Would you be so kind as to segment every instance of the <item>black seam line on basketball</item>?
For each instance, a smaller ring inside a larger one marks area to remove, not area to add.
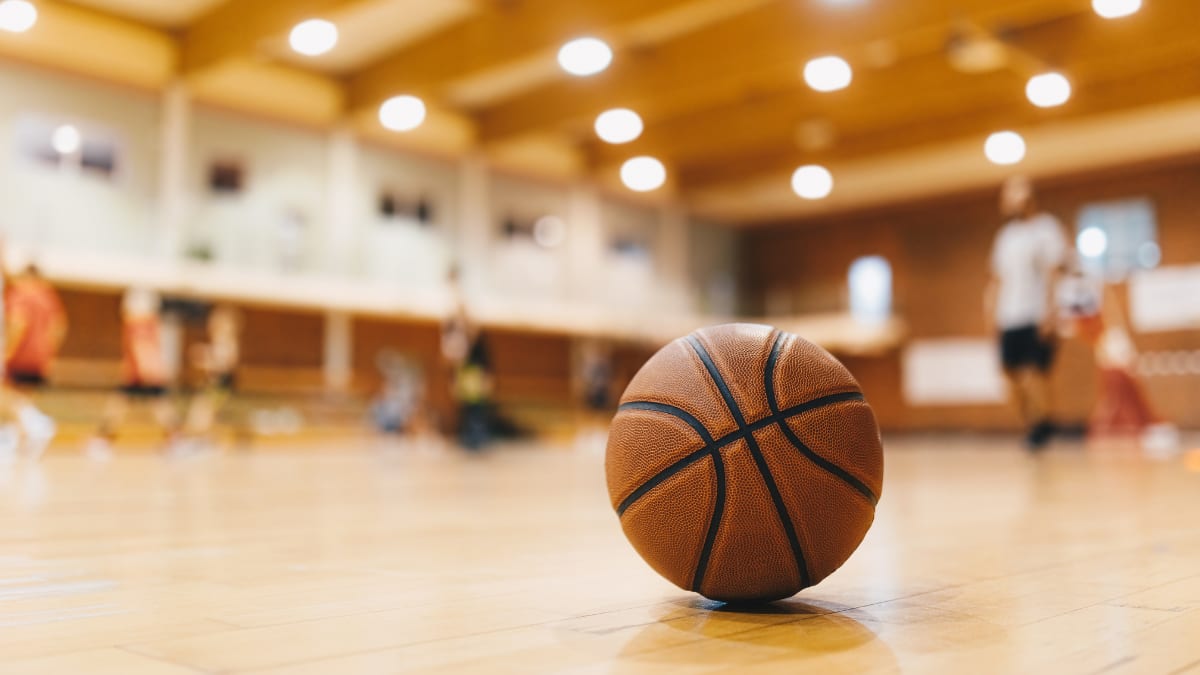
[[[726,492],[726,483],[723,458],[722,460],[719,448],[713,448],[710,453],[713,461],[713,467],[716,479],[716,492],[712,514],[704,543],[696,567],[693,578],[692,591],[699,593],[704,578],[723,514]]]
[[[864,401],[863,396],[857,392],[846,392],[823,397],[793,407],[757,421],[715,440],[711,440],[711,436],[705,429],[700,436],[707,442],[705,446],[670,465],[648,480],[621,502],[616,511],[619,516],[643,496],[669,478],[712,452],[744,438],[749,434],[801,414],[839,403],[850,401]],[[635,401],[622,404],[617,411],[636,410],[658,412],[674,416],[692,425],[688,420],[695,420],[693,416],[679,408],[653,402]],[[705,428],[696,420],[696,424],[700,424],[700,429]]]
[[[774,503],[797,567],[802,588],[811,586],[811,578],[806,558],[798,538],[793,521],[787,509],[769,466],[752,432],[747,439],[752,456]],[[779,413],[773,389],[773,371],[783,333],[777,333],[765,371],[764,382],[766,386],[770,410],[773,417]]]
[[[786,419],[779,419],[778,424],[781,431],[787,440],[810,461],[822,469],[841,480],[867,499],[874,508],[878,503],[878,496],[860,480],[836,464],[822,457],[802,442],[789,426]],[[774,373],[779,355],[782,349],[784,335],[782,331],[776,338],[769,356],[764,377],[764,383],[770,409],[775,417],[779,416],[777,401],[774,389]]]
[[[707,445],[713,444],[714,440],[705,426],[695,417],[683,409],[666,404],[644,401],[636,401],[621,405],[619,410],[642,410],[659,412],[671,415],[685,422],[697,432]]]
[[[781,526],[785,533],[803,587],[810,585],[807,562],[795,530],[794,524],[756,439],[746,423],[743,415],[726,381],[708,352],[695,336],[691,335],[687,339],[702,361],[712,380],[719,389],[728,408],[744,437],[762,480],[769,492]],[[700,588],[697,582],[695,589]],[[716,455],[721,451],[715,450]]]
[[[717,387],[729,411],[740,429],[745,429],[746,423],[741,411],[736,402],[728,385],[720,373],[710,355],[705,348],[694,335],[689,335],[686,339],[701,360],[711,379]]]

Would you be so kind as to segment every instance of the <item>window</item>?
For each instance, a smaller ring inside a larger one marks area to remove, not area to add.
[[[237,194],[243,191],[244,177],[244,167],[240,162],[232,160],[220,160],[212,163],[209,169],[209,187],[211,192],[218,194]]]
[[[882,256],[869,256],[857,259],[851,264],[849,273],[850,306],[852,315],[856,320],[869,321],[883,321],[891,316],[893,294],[892,287],[892,271],[890,263]]]
[[[1152,202],[1145,198],[1090,204],[1083,207],[1079,213],[1076,229],[1076,245],[1084,268],[1113,280],[1121,280],[1136,270],[1156,268],[1161,260],[1161,251],[1157,242],[1156,213]]]
[[[378,202],[378,214],[388,221],[401,220],[414,221],[422,225],[431,225],[433,220],[433,206],[427,198],[407,199],[400,197],[397,193],[390,191],[385,191],[380,194]]]
[[[60,170],[74,171],[108,180],[113,178],[119,166],[119,150],[116,136],[108,130],[89,123],[74,123],[48,117],[27,116],[18,120],[16,126],[18,152],[24,158],[36,164]]]

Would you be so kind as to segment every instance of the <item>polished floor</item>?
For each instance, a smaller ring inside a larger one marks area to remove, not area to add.
[[[171,461],[140,452],[98,464],[66,452],[53,452],[39,464],[0,468],[0,672],[7,673],[495,673],[1175,673],[1200,671],[1200,450],[1156,462],[1120,448],[1091,453],[1070,445],[1038,458],[1027,457],[1006,440],[965,437],[890,439],[884,493],[875,527],[851,562],[824,583],[787,601],[753,611],[731,611],[660,581],[624,541],[603,486],[602,457],[593,447],[512,446],[471,458],[432,444],[387,444],[357,438],[340,444]]]

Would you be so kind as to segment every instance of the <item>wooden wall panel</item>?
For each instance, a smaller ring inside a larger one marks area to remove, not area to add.
[[[847,306],[847,274],[850,263],[861,255],[884,254],[893,264],[896,311],[910,323],[911,339],[983,335],[982,293],[988,274],[988,253],[995,233],[1001,223],[996,211],[997,190],[808,222],[782,224],[747,233],[744,283],[745,305],[753,311],[766,309],[768,295],[784,294],[792,299],[791,312],[843,311]],[[1039,186],[1042,205],[1061,219],[1072,233],[1079,208],[1090,202],[1148,196],[1156,203],[1164,265],[1200,263],[1200,159],[1193,159],[1046,181]],[[905,404],[901,397],[899,351],[876,359],[855,358],[846,360],[877,407],[882,424],[891,429],[1008,429],[1016,427],[1015,414],[1003,406],[968,406],[917,408]],[[1080,344],[1066,344],[1055,375],[1055,388],[1061,416],[1073,421],[1085,418],[1094,398],[1096,378],[1090,351]],[[1149,394],[1166,417],[1189,427],[1200,427],[1200,376],[1147,378]],[[1200,350],[1200,331],[1134,335],[1141,350]]]

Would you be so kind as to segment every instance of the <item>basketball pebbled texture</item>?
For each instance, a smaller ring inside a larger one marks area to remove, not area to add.
[[[716,600],[739,602],[778,600],[820,582],[844,563],[861,542],[870,527],[881,490],[883,462],[878,426],[856,380],[832,355],[804,339],[767,326],[732,324],[704,329],[669,344],[648,361],[629,384],[611,428],[606,457],[607,487],[627,538],[650,566],[675,584]]]

